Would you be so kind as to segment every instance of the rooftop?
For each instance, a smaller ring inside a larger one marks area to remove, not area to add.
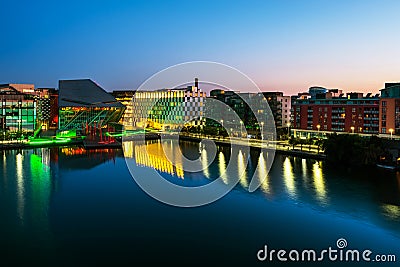
[[[120,103],[110,94],[90,79],[81,79],[77,80],[59,80],[59,107],[87,107],[91,106],[102,107],[125,107]]]

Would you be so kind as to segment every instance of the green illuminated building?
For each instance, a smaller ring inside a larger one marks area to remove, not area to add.
[[[2,84],[0,87],[0,125],[2,133],[17,132],[34,132],[36,125],[36,106],[34,85],[28,84]]]

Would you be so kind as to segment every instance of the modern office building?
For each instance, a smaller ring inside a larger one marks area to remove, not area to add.
[[[123,115],[120,120],[119,123],[127,127],[133,124],[133,112],[132,103],[133,97],[135,93],[135,90],[116,90],[111,93],[115,99],[125,106],[126,108]]]
[[[246,104],[240,96],[238,92],[219,89],[215,89],[210,91],[209,99],[215,99],[229,106],[227,110],[226,114],[221,114],[221,118],[224,117],[225,121],[221,120],[221,122],[214,121],[208,120],[207,123],[213,126],[220,125],[222,123],[228,128],[234,125],[237,125],[236,119],[235,112],[239,116],[242,121],[246,121],[247,108]],[[206,113],[211,114],[209,115],[215,114],[219,114],[223,111],[219,108],[214,105],[211,105],[209,101],[206,100]],[[250,123],[246,123],[247,126]],[[232,110],[234,112],[229,112]]]
[[[0,126],[3,133],[8,132],[19,132],[23,131],[28,132],[33,132],[36,127],[36,121],[37,117],[35,96],[36,94],[33,84],[2,84],[0,87]]]
[[[385,134],[400,134],[400,83],[385,83],[385,88],[380,90],[381,96],[379,103],[380,120],[379,123],[379,132]]]
[[[371,95],[371,92],[365,96],[361,93],[347,93],[345,96],[339,89],[327,89],[323,92],[320,87],[316,90],[313,86],[309,92],[310,98],[298,98],[294,100],[293,113],[293,127],[299,129],[317,131],[328,131],[343,132],[358,133],[379,134],[379,95]]]
[[[118,123],[122,116],[125,107],[110,94],[90,79],[83,79],[79,80],[59,80],[59,130],[68,130],[73,129],[82,130],[90,126],[101,128],[109,124]]]
[[[206,93],[201,91],[201,89],[195,86],[188,86],[187,88],[167,89],[163,89],[152,91],[148,90],[144,91],[136,91],[135,95],[132,102],[132,120],[128,119],[124,124],[126,129],[137,129],[150,128],[162,130],[176,130],[181,128],[186,125],[197,126],[201,127],[205,124],[204,114],[204,100],[206,96]]]
[[[264,122],[273,118],[268,118],[269,111],[264,93],[243,93],[219,89],[215,89],[210,92],[210,98],[218,100],[226,104],[229,108],[226,110],[229,114],[224,114],[225,119],[224,124],[227,128],[238,125],[235,114],[239,117],[246,129],[251,131],[256,130],[258,131],[261,127],[256,117],[261,120],[264,118]],[[275,116],[278,117],[281,123],[281,106],[279,103],[279,115],[276,114],[270,103],[268,103],[273,114],[275,122],[276,121]],[[219,112],[220,111],[210,110],[208,103],[206,106],[208,112],[212,114]],[[286,104],[288,108],[286,112],[290,112],[290,104]],[[288,115],[287,123],[290,121],[290,115]],[[272,128],[267,130],[272,131]]]

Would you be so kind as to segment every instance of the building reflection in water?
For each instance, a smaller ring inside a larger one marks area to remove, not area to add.
[[[328,202],[325,184],[322,168],[319,165],[323,163],[316,161],[313,165],[313,178],[314,186],[316,193],[316,195],[318,199],[321,204],[327,204]]]
[[[154,169],[183,179],[184,177],[184,172],[181,159],[177,156],[179,155],[178,151],[179,147],[171,146],[164,146],[164,149],[168,150],[167,153],[173,157],[173,161],[175,165],[170,161],[169,161],[164,152],[160,142],[149,142],[138,144],[133,144],[133,142],[123,142],[124,150],[124,156],[130,158],[134,158],[137,166],[149,167]]]
[[[286,157],[283,164],[283,173],[284,183],[288,192],[291,197],[296,197],[295,179],[293,169],[292,164],[289,158],[290,157]]]
[[[58,156],[61,160],[60,159],[61,163],[58,168],[65,169],[72,169],[76,170],[81,169],[90,169],[112,160],[115,164],[115,158],[120,154],[122,155],[121,151],[117,149],[107,149],[109,148],[101,149],[92,149],[88,150],[82,147],[64,147],[59,149]],[[89,160],[83,160],[85,159],[91,159]]]
[[[3,158],[2,165],[4,179],[0,180],[0,187],[4,188],[6,186],[11,189],[6,192],[14,192],[14,196],[16,208],[16,221],[22,225],[29,224],[34,226],[42,223],[41,225],[47,225],[47,217],[52,191],[53,178],[51,170],[57,169],[51,167],[51,148],[39,148],[32,150],[17,150],[3,151]],[[9,166],[16,166],[12,168],[6,168]]]

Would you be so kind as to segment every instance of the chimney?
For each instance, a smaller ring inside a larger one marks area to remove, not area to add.
[[[194,86],[198,89],[199,88],[198,85],[198,78],[195,78],[195,85]]]

